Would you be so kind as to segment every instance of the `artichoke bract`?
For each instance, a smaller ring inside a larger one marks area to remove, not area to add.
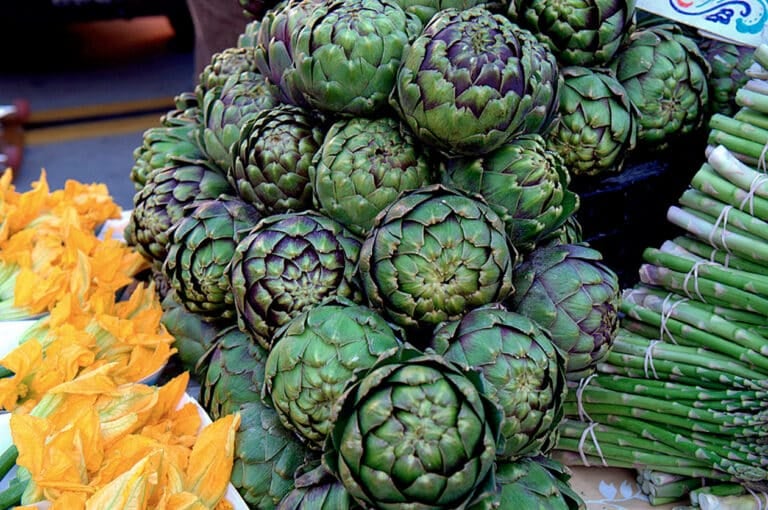
[[[311,106],[325,112],[353,115],[372,115],[384,108],[394,84],[395,75],[405,46],[422,28],[421,22],[413,15],[408,14],[393,0],[364,0],[353,2],[341,0],[327,0],[315,6],[300,28],[294,34],[291,42],[293,59],[296,71],[296,85]]]
[[[462,10],[479,5],[484,5],[488,2],[484,0],[396,0],[399,5],[407,12],[411,12],[417,16],[425,26],[437,12],[449,8],[453,8],[458,10]]]
[[[282,5],[266,12],[260,24],[255,44],[255,56],[257,67],[273,88],[274,94],[282,103],[305,107],[310,106],[296,84],[296,71],[292,54],[292,36],[303,24],[308,15],[325,0],[290,0]]]
[[[293,490],[295,473],[308,463],[318,461],[316,454],[304,446],[294,434],[283,427],[275,411],[267,406],[258,399],[242,405],[237,409],[242,419],[235,436],[235,456],[230,481],[251,508],[262,510],[274,510],[283,498]]]
[[[175,162],[150,172],[142,189],[135,194],[133,200],[133,207],[126,230],[126,241],[147,259],[162,264],[165,260],[170,242],[170,229],[179,222],[184,215],[184,208],[198,200],[214,199],[220,195],[234,192],[225,176],[203,163],[188,163],[180,161]]]
[[[547,147],[557,152],[574,175],[596,175],[608,172],[618,172],[622,170],[627,153],[635,148],[637,137],[637,114],[624,88],[609,69],[593,69],[577,66],[570,66],[562,70],[564,84],[561,90],[559,116],[546,136]]]
[[[395,323],[407,329],[431,329],[440,322],[458,319],[470,309],[505,299],[512,290],[512,272],[517,253],[508,241],[502,220],[479,196],[473,196],[439,185],[433,185],[407,192],[380,213],[360,252],[359,268],[367,299],[374,309],[381,311]]]
[[[432,167],[423,147],[401,123],[390,117],[371,119],[357,117],[338,121],[331,126],[324,139],[310,170],[313,189],[313,200],[318,210],[337,220],[357,235],[365,236],[370,230],[378,213],[395,200],[401,192],[422,187],[434,183]]]
[[[500,458],[513,459],[526,455],[545,453],[554,446],[556,429],[563,415],[563,404],[566,387],[565,370],[563,357],[544,331],[530,319],[520,314],[506,310],[503,306],[496,304],[470,310],[461,320],[448,322],[436,327],[432,341],[433,348],[446,359],[467,369],[478,371],[483,379],[486,396],[500,407],[505,418],[501,426],[501,437],[497,454]]]
[[[235,325],[229,325],[219,330],[210,340],[214,347],[198,359],[198,365],[205,368],[201,384],[200,402],[214,420],[237,411],[241,405],[260,400],[265,378],[266,350],[246,333],[242,331]]]
[[[285,427],[296,432],[313,448],[321,450],[334,422],[343,393],[356,379],[359,373],[371,367],[381,355],[399,346],[399,341],[392,328],[377,314],[369,308],[341,298],[332,298],[296,317],[277,333],[266,362],[264,395],[276,410]]]
[[[498,462],[496,473],[497,492],[472,506],[467,510],[519,509],[532,510],[586,510],[586,504],[577,491],[572,488],[569,482],[571,476],[566,466],[555,460],[542,456],[520,458],[515,461]]]
[[[361,242],[336,221],[314,211],[269,216],[263,219],[237,246],[230,267],[230,277],[238,323],[243,330],[248,332],[267,349],[271,347],[275,331],[308,308],[315,306],[330,296],[347,297],[357,302],[362,299],[356,269]]]
[[[562,66],[576,65],[590,67],[599,67],[608,63],[616,54],[629,27],[635,8],[635,0],[510,0],[514,7],[509,13],[521,26],[531,31],[554,52]]]
[[[325,458],[349,493],[366,508],[393,510],[405,508],[432,509],[463,509],[491,485],[500,417],[498,409],[483,395],[482,383],[439,356],[404,350],[398,354],[386,357],[349,390],[331,436],[331,442]]]
[[[312,187],[309,178],[309,166],[323,139],[322,125],[310,111],[293,105],[279,105],[261,111],[242,125],[239,137],[232,150],[232,162],[226,176],[241,198],[250,203],[260,212],[265,215],[305,210],[312,206]]]
[[[480,158],[451,158],[444,166],[444,183],[465,191],[480,194],[503,220],[510,242],[520,251],[532,251],[538,242],[563,225],[578,209],[580,197],[568,189],[570,174],[559,154],[547,149],[545,140],[539,134],[526,134],[516,138],[500,148]]]
[[[528,317],[548,331],[552,342],[561,349],[566,359],[566,373],[568,380],[578,380],[593,373],[597,365],[608,353],[619,327],[618,312],[620,301],[620,293],[617,275],[603,263],[601,253],[585,244],[549,244],[532,252],[516,269],[514,279],[515,293],[507,300],[510,309]]]
[[[637,144],[650,149],[664,149],[677,137],[691,133],[702,127],[705,119],[709,101],[708,75],[711,69],[694,40],[686,35],[676,25],[665,24],[649,26],[632,31],[610,65],[619,81],[624,87],[631,102],[639,110]]]
[[[210,162],[226,173],[232,163],[231,150],[232,146],[239,141],[240,130],[247,120],[263,109],[271,108],[277,104],[276,98],[272,96],[262,74],[255,72],[244,72],[239,75],[230,77],[225,83],[206,92],[202,106],[203,118],[202,127],[198,135],[199,143]]]
[[[219,196],[215,199],[201,201],[188,209],[187,213],[172,230],[169,248],[163,269],[179,301],[190,311],[198,313],[212,321],[234,319],[235,315],[229,278],[228,265],[241,238],[258,223],[260,216],[254,208],[236,197]]]
[[[482,6],[463,10],[445,9],[435,14],[419,36],[405,49],[390,102],[418,138],[449,155],[473,155],[491,152],[524,132],[541,132],[547,128],[557,111],[560,76],[554,55],[529,32],[519,27],[500,14],[494,14]]]

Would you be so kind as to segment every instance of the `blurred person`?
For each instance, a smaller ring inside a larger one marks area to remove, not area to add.
[[[253,18],[238,0],[186,0],[194,27],[194,77],[196,82],[200,73],[210,62],[213,55],[227,48],[236,46],[240,34],[244,31],[245,27]]]

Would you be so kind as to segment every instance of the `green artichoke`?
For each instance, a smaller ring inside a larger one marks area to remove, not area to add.
[[[175,297],[175,293],[171,290],[162,300],[163,312],[161,318],[161,322],[174,339],[173,346],[176,350],[176,355],[183,370],[189,371],[193,379],[200,380],[204,377],[206,366],[200,366],[199,362],[213,345],[220,330],[218,326],[206,320],[202,315],[188,311]]]
[[[248,22],[245,26],[242,33],[239,34],[237,41],[236,47],[241,48],[249,48],[256,49],[258,42],[258,34],[260,30],[262,21],[261,19],[255,19]],[[273,10],[271,8],[265,12],[264,17]],[[278,8],[276,5],[274,8]],[[257,68],[258,70],[258,63]]]
[[[309,178],[309,167],[322,142],[323,134],[322,124],[310,111],[293,105],[280,105],[260,111],[242,126],[239,139],[232,148],[232,159],[227,176],[240,197],[251,204],[260,212],[265,215],[305,210],[312,206],[312,188]]]
[[[228,266],[239,240],[258,223],[260,216],[256,210],[248,204],[234,197],[220,196],[218,198],[199,202],[185,212],[185,216],[172,229],[171,240],[163,269],[179,301],[190,311],[200,314],[211,321],[234,319],[235,315],[229,277]]]
[[[480,194],[503,221],[511,243],[520,251],[531,251],[539,241],[564,224],[578,209],[580,197],[568,189],[570,174],[559,154],[546,148],[546,141],[539,134],[527,134],[519,137],[498,149],[480,158],[455,158],[448,160],[444,167],[444,183],[467,192]]]
[[[258,68],[256,64],[254,48],[248,47],[229,47],[215,53],[211,56],[210,63],[203,69],[199,76],[195,91],[197,97],[200,104],[204,102],[205,94],[212,89],[223,86],[230,77],[235,76],[239,76],[243,73],[251,73],[258,72]]]
[[[465,10],[447,9],[438,12],[415,40],[405,49],[390,102],[418,138],[450,155],[475,155],[490,152],[509,142],[514,137],[526,132],[541,132],[547,128],[557,111],[560,76],[554,55],[529,32],[520,28],[505,17],[481,7],[474,7]]]
[[[140,191],[146,184],[150,173],[155,170],[174,163],[175,161],[191,163],[202,162],[205,158],[196,141],[196,134],[200,126],[192,122],[174,126],[163,125],[152,127],[144,131],[142,135],[142,145],[135,148],[132,154],[134,161],[130,171],[129,178],[133,182],[136,192]]]
[[[313,448],[321,451],[335,419],[342,395],[349,385],[357,379],[358,374],[370,368],[382,354],[399,346],[399,341],[392,328],[377,314],[370,309],[342,298],[330,299],[299,315],[278,331],[266,361],[264,395],[275,409],[286,428],[295,431]]]
[[[263,219],[256,228],[241,240],[236,249],[230,265],[230,277],[238,323],[243,330],[250,332],[267,350],[271,347],[275,331],[308,308],[315,306],[330,296],[346,297],[358,302],[362,298],[356,273],[356,266],[361,243],[339,223],[314,211],[269,216]]]
[[[710,107],[711,113],[718,113],[728,116],[733,116],[740,108],[735,102],[736,93],[749,79],[747,72],[754,62],[754,48],[747,46],[743,46],[710,38],[706,38],[698,44],[706,60],[711,66],[711,73],[709,77]]]
[[[601,262],[602,256],[598,251],[584,244],[551,244],[535,250],[516,269],[513,281],[515,292],[507,301],[510,309],[528,317],[550,333],[550,337],[566,356],[566,372],[569,380],[578,380],[591,374],[597,365],[607,354],[619,328],[618,313],[620,301],[618,277],[611,269]]]
[[[618,80],[624,87],[631,102],[639,110],[638,125],[638,145],[651,149],[664,149],[677,137],[694,132],[703,126],[709,102],[708,76],[711,68],[693,39],[685,35],[676,26],[668,24],[651,26],[632,31],[610,65]]]
[[[292,35],[301,28],[309,14],[326,0],[290,0],[279,7],[265,13],[261,23],[256,41],[255,51],[256,63],[260,71],[273,88],[273,92],[280,102],[308,108],[309,104],[296,84],[296,70],[292,54]]]
[[[226,174],[232,162],[231,147],[238,142],[241,128],[248,120],[261,110],[273,107],[277,104],[277,100],[270,92],[266,82],[260,73],[252,72],[244,72],[239,75],[230,77],[223,86],[214,87],[205,94],[202,106],[203,118],[202,127],[198,135],[199,143],[210,162]]]
[[[292,37],[292,55],[296,71],[296,85],[312,107],[328,113],[355,115],[372,115],[382,110],[394,85],[395,76],[405,46],[423,27],[416,16],[407,14],[394,0],[363,0],[352,2],[341,0],[328,0],[312,7],[312,11]]]
[[[433,185],[404,193],[381,213],[361,249],[359,266],[366,296],[373,308],[383,313],[397,324],[407,329],[431,329],[440,322],[458,319],[470,309],[504,299],[512,290],[512,269],[516,259],[516,251],[508,242],[502,219],[478,196],[473,197],[441,185]]]
[[[181,161],[175,161],[169,165],[151,171],[144,186],[133,197],[133,206],[125,234],[126,241],[147,259],[162,264],[166,257],[170,240],[169,230],[184,217],[184,208],[197,200],[214,199],[221,194],[234,192],[229,183],[223,175],[203,163],[185,163]]]
[[[569,469],[559,462],[543,456],[521,458],[515,461],[500,462],[497,466],[496,476],[497,492],[469,508],[471,510],[514,509],[537,510],[586,510],[586,505],[580,494],[568,484],[571,477]]]
[[[265,378],[266,350],[246,333],[242,331],[235,325],[230,325],[221,329],[209,339],[213,347],[198,358],[198,367],[203,370],[200,401],[213,420],[237,411],[241,406],[250,402],[260,401]]]
[[[575,65],[589,67],[599,67],[609,63],[617,52],[630,25],[635,8],[635,0],[511,0],[511,6],[508,13],[519,25],[529,30],[555,54],[560,64],[564,66]]]
[[[564,85],[561,90],[559,116],[546,137],[547,147],[560,155],[573,175],[593,175],[622,171],[626,155],[635,148],[638,128],[636,110],[629,100],[625,89],[610,70],[571,66],[562,70]]]
[[[501,409],[504,415],[497,455],[501,458],[512,459],[531,454],[545,453],[554,446],[557,427],[563,415],[563,404],[566,387],[564,359],[545,332],[527,317],[507,310],[498,303],[470,310],[461,320],[447,322],[437,327],[432,340],[434,350],[446,359],[467,369],[478,371],[484,381],[485,395]]]
[[[386,357],[349,390],[331,436],[331,441],[325,459],[350,494],[364,507],[382,509],[463,509],[492,485],[500,416],[498,410],[483,394],[482,384],[472,378],[473,374],[462,370],[438,356],[405,350],[398,354]]]
[[[251,509],[270,510],[275,509],[283,498],[294,489],[294,474],[309,463],[317,463],[317,455],[303,445],[294,434],[283,427],[275,411],[257,399],[241,405],[236,411],[240,413],[241,421],[235,437],[235,448],[234,461],[230,481]]]
[[[371,119],[357,117],[338,121],[331,126],[324,139],[310,170],[313,189],[313,199],[317,209],[341,223],[355,234],[365,236],[370,230],[378,213],[395,200],[402,191],[414,189],[430,184],[434,181],[432,167],[423,147],[401,123],[390,117]]]
[[[355,502],[338,479],[329,471],[325,465],[321,464],[305,473],[297,475],[295,482],[295,488],[283,498],[276,510],[353,510],[361,508]]]

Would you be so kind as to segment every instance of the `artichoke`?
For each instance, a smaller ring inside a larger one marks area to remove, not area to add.
[[[431,184],[433,180],[430,162],[422,147],[401,123],[390,117],[371,119],[357,117],[338,121],[329,128],[310,170],[314,202],[318,210],[337,220],[355,234],[365,236],[370,230],[378,213],[395,200],[402,191],[414,189]]]
[[[210,162],[226,173],[233,162],[230,152],[233,145],[238,142],[241,128],[248,120],[261,110],[273,107],[277,104],[276,98],[272,96],[262,75],[255,72],[245,72],[236,76],[232,76],[221,86],[213,88],[206,93],[202,105],[203,125],[198,135],[199,143]]]
[[[238,242],[260,219],[258,212],[248,204],[234,197],[221,196],[215,199],[201,201],[189,209],[187,213],[172,230],[170,245],[163,269],[178,299],[186,309],[200,314],[211,321],[233,319],[235,315],[229,277],[228,266]]]
[[[262,510],[274,510],[282,499],[294,489],[294,474],[309,463],[316,463],[318,460],[315,454],[306,448],[295,435],[284,428],[274,410],[265,406],[259,399],[241,405],[236,411],[240,413],[241,421],[235,437],[235,456],[230,481],[251,508]]]
[[[241,48],[250,48],[256,50],[258,43],[258,34],[260,30],[262,21],[260,18],[247,22],[243,30],[239,35],[237,40],[236,47]],[[271,8],[265,12],[264,17],[265,17],[273,10]],[[278,10],[278,5],[273,8]],[[258,69],[258,62],[257,65],[257,70]]]
[[[250,402],[260,401],[265,378],[266,350],[246,333],[242,331],[235,325],[230,325],[221,329],[209,339],[213,346],[205,355],[198,358],[198,367],[204,370],[202,381],[200,402],[214,420],[237,411],[241,406]]]
[[[498,149],[480,158],[453,158],[445,164],[444,183],[467,192],[480,194],[503,221],[510,241],[519,251],[531,251],[539,241],[561,226],[572,216],[579,206],[579,197],[568,189],[570,175],[561,157],[555,152],[547,149],[545,140],[538,134],[522,135]]]
[[[496,473],[497,492],[469,508],[469,510],[514,509],[537,510],[586,510],[586,504],[580,495],[568,484],[571,476],[567,467],[556,461],[543,456],[521,458],[512,462],[507,461],[498,463]]]
[[[296,476],[294,489],[283,498],[276,510],[352,510],[361,508],[355,502],[338,479],[329,471],[325,465],[321,464],[305,473]]]
[[[312,188],[309,178],[309,169],[312,159],[322,143],[323,135],[322,124],[307,110],[291,105],[279,105],[261,111],[242,126],[239,138],[232,151],[232,161],[227,176],[240,197],[251,204],[264,215],[306,210],[312,206]]]
[[[352,2],[341,0],[328,0],[316,5],[292,38],[292,55],[296,71],[296,85],[312,107],[329,113],[355,115],[372,115],[382,110],[394,85],[395,76],[405,46],[423,27],[416,16],[407,14],[394,0],[363,0]]]
[[[706,38],[698,44],[706,60],[711,66],[711,73],[709,77],[710,107],[711,113],[718,113],[728,116],[732,116],[738,111],[739,107],[735,102],[736,92],[745,85],[749,78],[747,72],[754,62],[754,48],[747,46],[742,46],[710,38]]]
[[[230,277],[238,323],[243,330],[248,332],[268,350],[271,346],[275,331],[308,308],[315,306],[330,296],[346,297],[356,301],[361,300],[356,268],[361,243],[339,223],[314,211],[299,212],[266,217],[238,244],[230,265]]]
[[[470,309],[504,299],[512,290],[512,269],[516,259],[516,251],[508,242],[502,220],[479,196],[473,197],[441,185],[433,185],[404,193],[381,213],[361,248],[359,266],[366,296],[373,308],[382,312],[397,324],[407,329],[431,329],[440,322],[458,319]]]
[[[278,331],[266,361],[264,393],[287,429],[295,431],[313,448],[321,450],[333,424],[342,395],[348,386],[355,381],[359,373],[369,369],[383,353],[398,347],[399,341],[392,328],[377,314],[366,307],[341,298],[331,299],[299,315]]]
[[[595,175],[622,170],[626,154],[635,148],[637,136],[637,114],[627,95],[626,91],[610,70],[571,66],[562,70],[564,85],[561,90],[559,116],[546,137],[547,147],[560,155],[573,175]]]
[[[125,234],[126,241],[147,259],[162,264],[166,257],[170,240],[169,230],[184,217],[184,208],[197,200],[214,199],[221,194],[234,192],[229,183],[223,175],[202,163],[187,163],[175,161],[170,165],[151,171],[144,186],[133,197],[133,206]]]
[[[560,64],[564,66],[575,65],[589,67],[599,67],[609,63],[617,52],[630,25],[635,8],[635,0],[510,0],[512,6],[507,12],[518,24],[534,33],[556,56]]]
[[[602,256],[598,251],[584,244],[551,244],[535,250],[516,269],[513,281],[515,292],[507,301],[510,309],[528,317],[548,331],[553,342],[559,347],[566,357],[566,372],[568,380],[578,380],[591,374],[598,363],[605,358],[616,335],[619,326],[618,315],[620,296],[618,277],[613,271],[601,262]]]
[[[711,68],[693,39],[685,35],[674,24],[648,26],[633,31],[610,64],[611,68],[619,81],[624,87],[631,102],[639,110],[638,127],[638,144],[651,149],[664,149],[677,137],[694,132],[703,126],[709,102],[708,74]]]
[[[251,73],[258,72],[258,67],[256,66],[255,53],[254,49],[249,47],[229,47],[213,54],[209,63],[202,71],[199,76],[195,91],[199,104],[204,102],[205,94],[212,89],[223,86],[230,77],[235,76],[239,76],[243,73]]]
[[[418,138],[450,155],[474,155],[490,152],[509,142],[514,137],[526,132],[541,132],[547,128],[557,111],[560,76],[554,55],[529,32],[520,28],[505,17],[481,7],[475,7],[464,10],[446,9],[438,12],[415,40],[405,49],[390,102]]]
[[[144,131],[142,135],[142,145],[135,148],[132,154],[134,160],[129,177],[138,193],[146,184],[150,173],[154,170],[179,162],[195,163],[203,161],[205,157],[196,141],[196,134],[200,126],[195,123],[189,122],[185,124],[170,126],[163,125],[152,127]]]
[[[478,370],[484,382],[485,395],[501,409],[504,415],[497,455],[501,458],[512,459],[531,454],[545,453],[554,446],[557,427],[563,415],[563,404],[566,387],[564,359],[545,332],[527,317],[507,310],[498,304],[475,308],[459,320],[447,322],[437,327],[432,339],[433,349],[444,358],[469,370]]]
[[[498,436],[499,412],[484,395],[481,383],[472,379],[472,373],[462,371],[439,356],[404,350],[400,353],[384,358],[349,390],[334,428],[326,457],[329,466],[352,496],[365,507],[385,510],[408,508],[431,509],[462,509],[485,491],[493,481],[493,467]]]
[[[290,0],[280,6],[267,12],[262,20],[256,40],[255,51],[256,63],[260,71],[272,87],[274,95],[283,103],[309,108],[309,104],[296,84],[296,71],[292,54],[292,36],[304,23],[309,14],[326,0]]]

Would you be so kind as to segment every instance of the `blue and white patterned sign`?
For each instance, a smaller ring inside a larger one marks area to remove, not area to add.
[[[703,35],[733,41],[744,45],[755,46],[768,41],[768,0],[637,0],[638,8],[699,29]]]

